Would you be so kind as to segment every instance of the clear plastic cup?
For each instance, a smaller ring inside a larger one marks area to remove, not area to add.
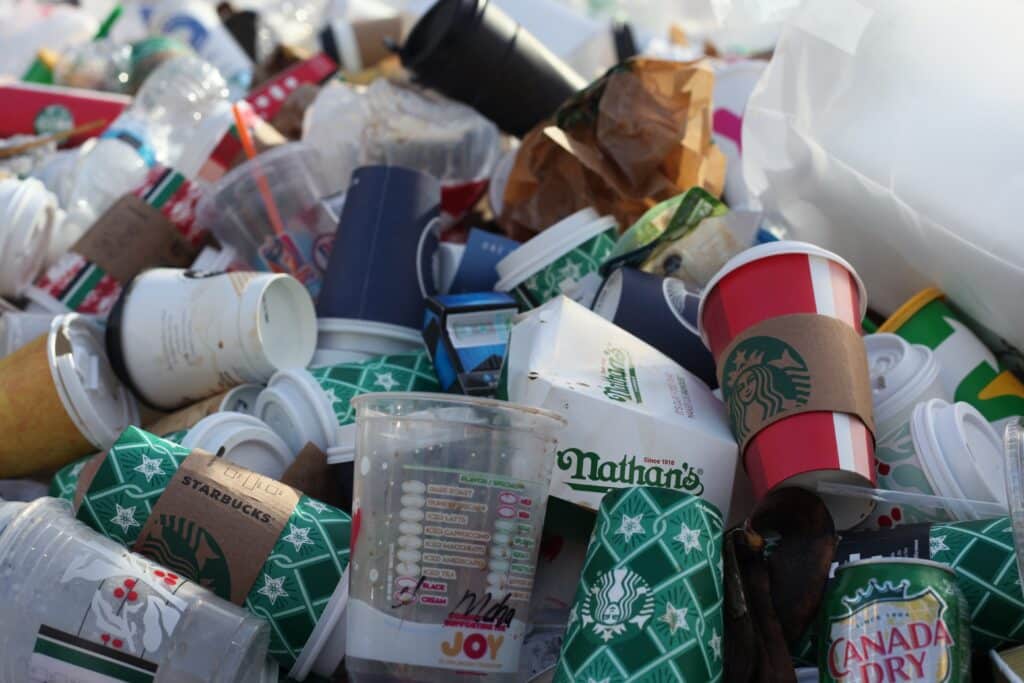
[[[558,431],[566,421],[553,412],[493,400],[428,393],[364,394],[351,400],[357,412],[352,566],[348,614],[347,669],[352,682],[416,681],[447,682],[465,675],[474,680],[484,673],[495,681],[515,681],[523,641]]]
[[[61,680],[86,680],[98,670],[111,672],[125,670],[152,675],[155,683],[197,681],[216,683],[270,682],[278,667],[266,659],[270,629],[262,620],[103,537],[72,518],[68,503],[48,497],[28,504],[0,502],[0,681]]]

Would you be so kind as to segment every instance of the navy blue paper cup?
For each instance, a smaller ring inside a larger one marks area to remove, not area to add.
[[[608,276],[598,293],[593,306],[594,311],[660,351],[701,379],[713,389],[718,386],[713,357],[703,343],[698,330],[697,315],[701,298],[700,294],[688,289],[680,279],[666,278],[629,268],[619,268]]]
[[[347,193],[332,251],[317,304],[318,318],[352,318],[392,324],[419,330],[423,319],[426,297],[436,294],[433,265],[438,239],[441,191],[440,183],[433,177],[414,170],[395,166],[366,166],[356,170]]]

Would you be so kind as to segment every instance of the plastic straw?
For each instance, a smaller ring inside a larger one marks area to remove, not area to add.
[[[905,505],[919,508],[947,510],[958,518],[964,520],[981,519],[1005,516],[1009,513],[1007,506],[997,502],[950,498],[914,493],[876,489],[830,482],[819,482],[816,489],[820,493],[872,500],[897,505]]]
[[[285,233],[282,220],[265,176],[260,172],[256,161],[257,153],[247,127],[242,118],[241,112],[236,102],[232,107],[236,126],[243,149],[252,166],[253,176],[256,182],[273,229],[279,237],[283,237]]]

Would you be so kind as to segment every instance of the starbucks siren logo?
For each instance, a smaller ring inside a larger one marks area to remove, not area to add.
[[[645,580],[636,573],[624,568],[618,568],[601,575],[584,600],[581,613],[582,628],[605,642],[624,634],[626,639],[632,638],[641,632],[654,613],[654,598],[651,589]]]
[[[810,395],[810,377],[806,363],[793,347],[774,337],[758,336],[743,341],[734,348],[726,360],[723,369],[723,392],[729,407],[730,419],[735,435],[742,441],[756,428],[783,412],[804,406]]]

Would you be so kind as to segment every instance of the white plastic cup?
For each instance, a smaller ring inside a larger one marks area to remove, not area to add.
[[[10,354],[42,335],[47,334],[50,328],[52,321],[56,316],[54,314],[40,313],[8,312],[0,314],[0,358]]]
[[[40,646],[88,643],[77,648],[80,655],[97,654],[110,660],[128,654],[145,660],[134,664],[152,672],[157,683],[200,680],[212,683],[265,682],[276,680],[277,666],[266,659],[270,630],[264,621],[206,591],[95,532],[74,519],[66,502],[44,497],[31,504],[0,502],[0,598],[5,618],[0,623],[0,681],[57,680],[100,680],[95,672],[77,663],[41,653],[55,651]]]
[[[453,680],[456,671],[488,674],[488,680],[503,682],[518,680],[519,653],[524,635],[558,433],[566,421],[553,412],[493,400],[433,393],[386,393],[355,396],[358,429],[355,467],[354,522],[346,652],[347,671],[353,683],[415,680],[440,683]]]
[[[934,399],[952,400],[940,379],[938,364],[932,351],[923,345],[911,344],[895,334],[880,333],[864,336],[871,382],[874,414],[878,441],[882,441],[890,434],[908,422],[917,404]]]
[[[422,333],[417,330],[387,323],[359,319],[337,318],[319,318],[317,322],[318,335],[317,346],[310,367],[318,367],[369,360],[375,357],[421,351],[424,345]]]
[[[181,442],[181,446],[192,449],[197,448],[217,455],[224,449],[222,454],[225,459],[257,473],[279,480],[295,458],[298,451],[292,449],[263,421],[253,416],[234,412],[226,411],[209,415],[201,420],[189,430]]]
[[[126,289],[110,316],[106,341],[115,369],[143,400],[157,408],[173,410],[244,383],[263,383],[277,370],[305,367],[313,355],[316,342],[315,310],[308,291],[296,280],[288,275],[246,272],[201,274],[175,269],[154,269],[138,275]]]
[[[526,304],[534,308],[562,293],[589,308],[602,282],[598,269],[614,244],[617,234],[617,224],[613,216],[600,216],[593,208],[586,208],[556,223],[511,252],[495,265],[499,278],[495,287],[497,291],[513,293]],[[595,245],[596,251],[583,248],[605,233],[605,245]]]
[[[47,261],[49,247],[58,219],[58,207],[56,198],[38,179],[0,179],[0,296],[16,298],[31,284]]]

